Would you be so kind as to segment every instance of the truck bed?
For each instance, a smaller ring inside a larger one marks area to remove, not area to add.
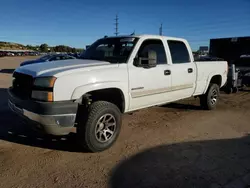
[[[217,75],[221,75],[222,72],[223,74],[223,75],[221,79],[221,87],[226,83],[227,77],[227,71],[224,70],[228,70],[228,65],[226,61],[195,61],[196,67],[198,71],[197,72],[197,79],[196,88],[194,94],[195,95],[199,95],[205,92],[210,80],[212,76]]]

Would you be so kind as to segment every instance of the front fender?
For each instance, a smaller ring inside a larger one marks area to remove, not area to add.
[[[71,97],[72,100],[76,100],[80,98],[85,94],[89,92],[98,90],[105,89],[113,88],[120,89],[122,92],[124,97],[125,107],[125,111],[128,109],[129,105],[128,88],[127,83],[123,82],[118,82],[112,81],[114,82],[100,82],[83,85],[76,88],[75,89]]]

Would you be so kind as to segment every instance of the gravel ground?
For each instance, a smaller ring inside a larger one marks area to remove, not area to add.
[[[0,146],[0,188],[21,187],[49,187],[109,187],[113,188],[152,187],[230,187],[242,188],[250,186],[250,139],[248,135],[250,131],[250,90],[230,95],[222,94],[217,110],[213,111],[206,111],[199,109],[199,99],[189,99],[161,107],[148,108],[137,112],[131,115],[124,114],[122,130],[118,140],[113,147],[106,151],[94,154],[81,151],[74,143],[74,137],[55,138],[43,137],[35,133],[16,116],[9,111],[7,105],[7,89],[11,84],[11,73],[22,61],[33,57],[6,57],[0,59]]]

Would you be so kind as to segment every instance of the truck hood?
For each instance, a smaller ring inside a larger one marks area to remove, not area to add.
[[[62,75],[68,74],[76,72],[85,71],[83,70],[89,71],[93,69],[100,68],[108,66],[118,66],[118,64],[112,64],[106,61],[90,60],[72,59],[70,60],[54,61],[42,63],[28,65],[17,68],[15,71],[18,72],[30,75],[34,77],[47,76],[53,76],[58,77]]]

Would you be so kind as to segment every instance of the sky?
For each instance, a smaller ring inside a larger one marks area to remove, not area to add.
[[[0,7],[0,41],[16,42],[23,44],[39,45],[42,43],[46,43],[52,46],[61,44],[79,48],[85,48],[85,46],[106,35],[113,36],[115,31],[114,19],[116,14],[118,14],[119,20],[119,34],[124,35],[134,33],[139,34],[159,34],[159,29],[161,22],[163,25],[163,35],[186,38],[190,43],[192,48],[196,49],[200,46],[205,45],[209,45],[209,39],[214,38],[244,36],[250,36],[250,0],[204,0],[137,0],[128,0],[124,1],[106,0],[92,0],[88,1],[84,0],[1,0]]]

